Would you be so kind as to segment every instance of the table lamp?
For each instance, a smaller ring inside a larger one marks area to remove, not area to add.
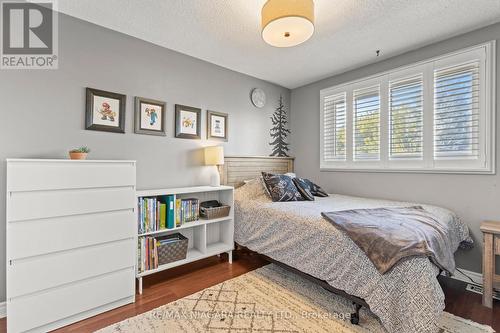
[[[222,146],[211,146],[204,148],[205,161],[205,165],[210,166],[215,166],[211,175],[210,181],[210,185],[215,187],[220,186],[220,179],[219,166],[224,164],[224,155]]]

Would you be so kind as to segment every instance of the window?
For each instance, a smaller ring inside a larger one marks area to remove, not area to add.
[[[323,132],[326,139],[323,148],[325,160],[332,161],[336,160],[341,161],[346,161],[346,97],[344,93],[339,95],[326,97],[324,103],[324,111]]]
[[[379,160],[380,156],[380,97],[379,86],[361,90],[355,91],[353,99],[354,121],[354,159],[359,161],[366,160]]]
[[[473,63],[441,70],[436,70],[434,76],[434,159],[456,159],[469,158],[474,159],[478,158],[479,151],[479,64],[476,60]]]
[[[320,96],[321,101],[320,132],[320,166],[322,170],[354,170],[483,173],[495,173],[494,133],[495,129],[494,92],[494,81],[495,41],[485,44],[357,81],[322,90]]]
[[[418,76],[401,80],[400,81],[390,82],[389,91],[389,116],[390,136],[389,155],[390,159],[423,159],[423,81],[422,74]]]

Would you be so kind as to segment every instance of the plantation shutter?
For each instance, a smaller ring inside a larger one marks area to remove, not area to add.
[[[354,132],[353,144],[354,152],[354,160],[380,160],[380,90],[379,86],[354,91],[353,98],[353,110]]]
[[[422,74],[414,77],[396,81],[389,84],[389,114],[390,122],[389,135],[390,139],[389,150],[389,155],[391,159],[403,158],[406,159],[423,159],[423,79]]]
[[[345,161],[346,157],[346,96],[345,93],[325,97],[323,106],[324,118],[323,126],[324,134],[323,155],[325,161]]]
[[[496,172],[495,143],[496,122],[495,97],[495,42],[487,43],[423,61],[418,63],[320,90],[320,170],[355,170],[360,171],[375,170],[448,173],[492,174]]]
[[[434,159],[479,159],[479,68],[480,64],[478,60],[467,64],[444,69],[439,69],[434,71]]]

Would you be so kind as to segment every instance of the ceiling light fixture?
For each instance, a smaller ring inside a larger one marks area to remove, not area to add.
[[[313,0],[268,0],[264,5],[262,9],[262,38],[269,44],[276,47],[291,47],[303,43],[311,37],[314,31],[314,4]]]

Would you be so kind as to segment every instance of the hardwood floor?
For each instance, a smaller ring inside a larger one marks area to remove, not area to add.
[[[491,309],[482,306],[482,295],[470,292],[465,290],[466,283],[449,278],[444,277],[440,277],[439,281],[443,289],[445,296],[445,311],[464,318],[469,319],[482,324],[490,325],[495,331],[500,332],[500,301],[493,300],[493,308]]]
[[[180,267],[153,275],[144,280],[143,295],[137,295],[136,302],[65,327],[55,332],[91,332],[114,323],[150,310],[224,281],[258,268],[269,263],[258,255],[251,253],[241,253],[238,259],[233,261],[232,265],[228,264],[225,257],[213,257]],[[494,301],[493,309],[484,308],[481,304],[481,295],[465,291],[465,283],[444,277],[439,279],[446,296],[446,311],[461,317],[492,326],[496,331],[500,331],[500,302]],[[6,332],[6,319],[0,319],[0,333]]]

